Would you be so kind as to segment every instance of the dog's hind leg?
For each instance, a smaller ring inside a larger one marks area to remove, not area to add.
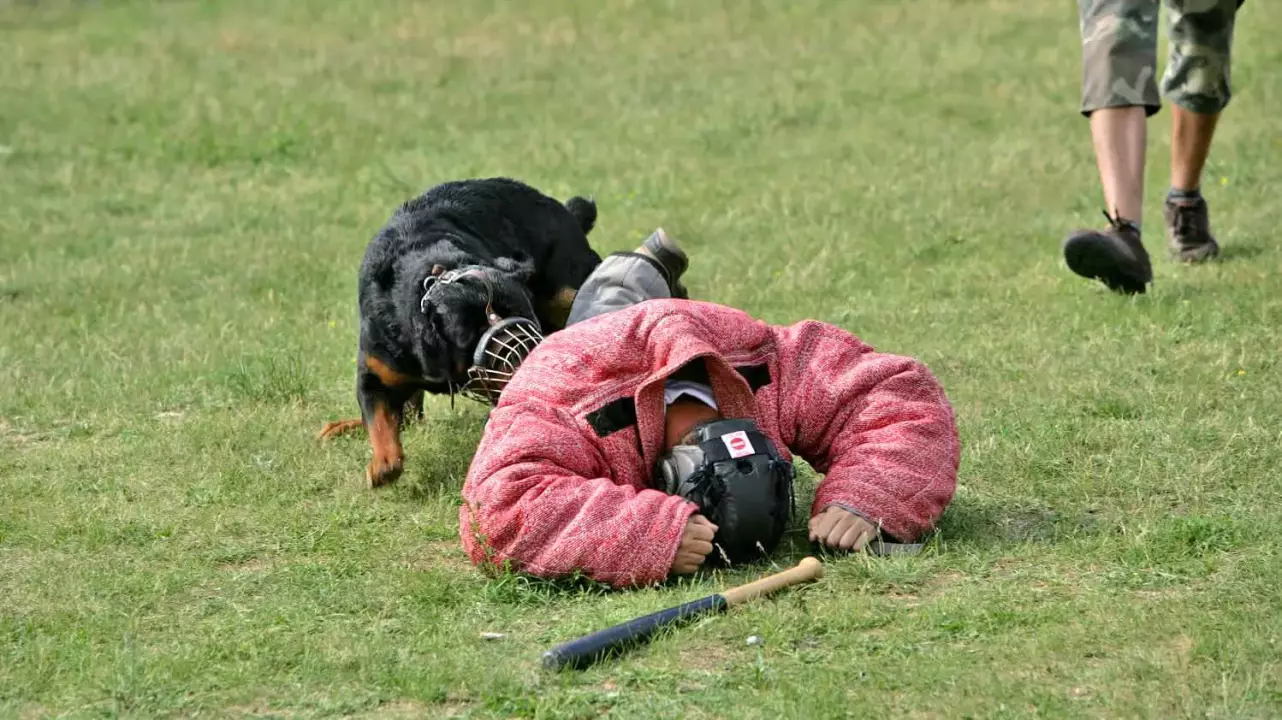
[[[363,421],[359,418],[327,422],[317,435],[317,439],[324,440],[331,439],[343,435],[361,428],[363,428]]]
[[[327,422],[317,434],[317,440],[326,440],[335,438],[364,428],[364,422],[359,418],[355,418]],[[425,395],[419,391],[407,401],[406,408],[407,412],[402,416],[402,425],[409,421],[421,421],[424,416],[423,400]]]

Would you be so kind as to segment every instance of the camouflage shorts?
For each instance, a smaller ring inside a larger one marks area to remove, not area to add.
[[[1078,0],[1083,50],[1083,84],[1082,113],[1088,116],[1094,109],[1144,105],[1149,116],[1159,111],[1161,102],[1156,81],[1159,0]],[[1228,104],[1230,97],[1230,52],[1235,17],[1242,0],[1163,0],[1169,12],[1170,49],[1167,67],[1161,82],[1161,94],[1184,109],[1199,113],[1217,113]]]

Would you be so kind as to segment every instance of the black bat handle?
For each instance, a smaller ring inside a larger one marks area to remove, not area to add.
[[[572,669],[582,669],[612,654],[623,652],[648,640],[661,628],[685,623],[701,615],[723,612],[727,607],[726,599],[721,594],[714,594],[648,615],[584,636],[548,650],[543,656],[543,666],[549,670]]]

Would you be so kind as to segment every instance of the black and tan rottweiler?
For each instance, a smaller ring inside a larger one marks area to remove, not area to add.
[[[545,333],[563,328],[574,294],[601,259],[586,240],[598,214],[594,202],[578,196],[562,203],[521,182],[503,177],[443,183],[401,206],[368,244],[359,272],[359,334],[356,389],[362,418],[328,423],[319,434],[324,439],[361,426],[367,429],[373,453],[366,475],[371,488],[395,481],[402,472],[404,456],[399,433],[407,410],[420,415],[423,393],[451,394],[464,384],[477,341],[488,326],[487,307],[500,316],[536,318]],[[459,268],[471,268],[484,282],[437,283],[433,280]]]

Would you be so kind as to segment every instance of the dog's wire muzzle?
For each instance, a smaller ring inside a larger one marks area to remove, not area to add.
[[[537,320],[523,317],[502,318],[493,310],[494,288],[485,268],[481,266],[468,266],[430,275],[424,281],[424,294],[420,304],[420,311],[427,314],[434,290],[449,284],[470,278],[480,279],[486,291],[486,319],[489,326],[479,339],[468,372],[468,379],[459,391],[463,396],[476,401],[492,405],[497,404],[500,394],[526,357],[544,338]]]
[[[525,359],[544,338],[537,325],[533,320],[521,317],[513,317],[501,320],[491,326],[481,337],[473,358],[473,365],[468,369],[469,379],[461,391],[464,396],[493,405],[497,404],[501,393]]]

